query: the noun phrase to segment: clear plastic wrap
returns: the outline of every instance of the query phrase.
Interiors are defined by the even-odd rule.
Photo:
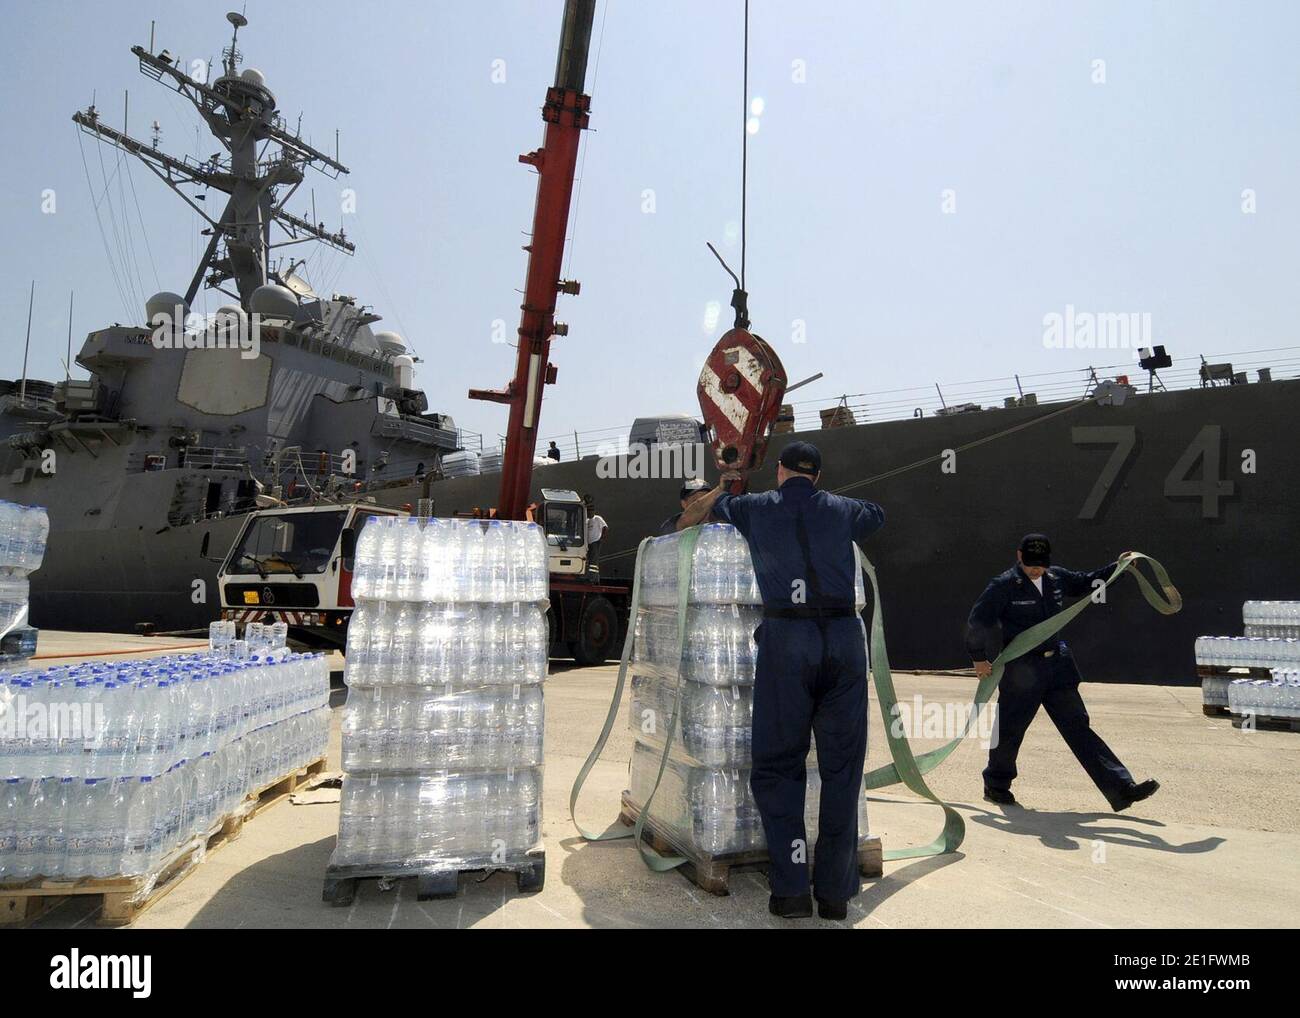
[[[749,686],[719,687],[684,681],[681,685],[681,707],[677,715],[671,756],[690,765],[747,767],[751,762],[753,691]],[[633,675],[628,725],[639,740],[651,746],[663,747],[676,699],[674,681],[657,676]]]
[[[346,772],[491,769],[542,765],[544,711],[541,685],[516,685],[512,687],[405,687],[356,689],[350,693],[343,717],[343,767]]]
[[[665,676],[675,676],[680,669],[684,680],[722,687],[753,684],[757,648],[753,635],[762,619],[762,607],[746,605],[701,605],[688,607],[685,644],[679,661],[678,614],[676,610],[662,607],[642,608],[637,614],[637,627],[633,660],[646,672],[652,671]]]
[[[129,661],[88,662],[0,675],[0,697],[7,705],[0,717],[0,778],[157,778],[179,764],[219,750],[225,743],[329,704],[329,668],[323,654],[294,655],[283,649],[266,658],[237,659],[207,652]]]
[[[537,603],[477,604],[363,601],[354,611],[348,629],[346,680],[349,686],[475,684],[539,684],[547,674],[548,632],[545,607]]]
[[[399,869],[430,864],[465,868],[507,864],[536,848],[540,842],[542,771],[540,767],[505,771],[439,772],[408,774],[348,773],[342,789],[340,829],[332,865]]]
[[[1273,669],[1270,679],[1240,679],[1229,682],[1227,690],[1227,698],[1230,711],[1235,714],[1254,714],[1277,718],[1300,718],[1300,669]]]
[[[90,662],[5,675],[0,689],[5,705],[0,728],[0,882],[19,883],[38,877],[65,880],[119,876],[148,879],[180,852],[198,846],[216,824],[241,806],[248,795],[324,755],[329,735],[329,671],[323,655],[293,655],[283,648],[268,658],[237,659],[215,653],[172,655],[138,661]]]
[[[727,524],[709,524],[700,528],[693,554],[688,602],[692,604],[743,605],[761,605],[761,599],[747,542],[735,528]],[[651,539],[642,557],[641,602],[643,606],[677,607],[679,601],[678,569],[679,547],[685,531]],[[865,607],[865,591],[860,568],[855,580],[856,602],[859,608]]]
[[[1228,687],[1234,680],[1226,675],[1207,675],[1202,677],[1201,682],[1203,697],[1203,703],[1208,706],[1229,707]]]
[[[678,848],[698,857],[764,850],[766,846],[759,812],[751,794],[749,769],[693,766],[670,757],[651,805],[650,818]],[[662,757],[662,749],[638,741],[634,747],[630,768],[628,797],[635,808],[641,811],[653,787]],[[810,846],[815,842],[821,786],[814,755],[810,755],[807,766],[808,782],[805,804],[805,820]],[[859,800],[859,839],[867,838],[868,827],[865,793]]]
[[[1300,601],[1245,601],[1242,610],[1246,637],[1256,637],[1300,638]]]
[[[1216,636],[1201,636],[1196,638],[1194,646],[1195,659],[1198,665],[1224,668],[1239,667],[1275,668],[1300,668],[1300,638],[1269,636],[1246,636],[1238,637]]]
[[[479,603],[543,602],[548,596],[548,572],[545,534],[537,524],[516,521],[385,516],[373,519],[362,531],[357,546],[352,588],[353,597],[387,601]]]
[[[326,706],[284,718],[224,742],[219,748],[176,764],[158,776],[10,778],[0,782],[0,883],[21,883],[37,877],[67,881],[81,878],[142,877],[155,874],[179,852],[205,837],[222,819],[240,808],[249,794],[322,757],[327,747],[330,712]]]
[[[539,848],[544,716],[542,684],[548,663],[547,589],[548,569],[546,541],[537,525],[502,521],[429,519],[384,521],[367,526],[358,545],[359,604],[349,624],[346,671],[349,693],[343,724],[344,781],[338,840],[330,868],[361,868],[382,873],[509,866]]]
[[[684,640],[679,644],[680,533],[650,541],[641,560],[641,594],[634,639],[629,725],[637,738],[630,767],[628,799],[637,811],[643,809],[661,762],[677,689],[681,702],[664,777],[651,805],[650,818],[678,848],[699,857],[761,850],[765,847],[760,818],[749,787],[752,746],[753,689],[757,651],[754,634],[763,616],[747,544],[735,529],[725,524],[702,527],[689,567],[691,571]],[[820,788],[814,755],[810,757],[807,808],[810,837],[814,837]],[[866,797],[859,800],[859,836],[867,838]],[[866,604],[860,569],[856,584],[858,606]]]

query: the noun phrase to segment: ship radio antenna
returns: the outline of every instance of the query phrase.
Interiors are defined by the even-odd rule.
[[[34,301],[34,291],[35,281],[33,278],[29,295],[29,309],[27,320],[26,336],[24,349],[23,370],[20,388],[19,399],[20,404],[25,403],[25,398],[27,383],[28,353],[30,344],[30,334]]]
[[[75,290],[70,291],[67,342],[67,355],[65,361],[65,381],[70,380],[71,348],[73,320],[73,303],[75,295]]]

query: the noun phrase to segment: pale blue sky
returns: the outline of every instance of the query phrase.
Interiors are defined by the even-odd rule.
[[[750,148],[749,285],[755,330],[774,342],[792,378],[826,372],[801,398],[1113,363],[1125,353],[1044,349],[1043,315],[1066,310],[1151,313],[1154,337],[1178,357],[1297,344],[1294,305],[1300,246],[1300,92],[1300,5],[1289,3],[752,2],[750,93],[766,103]],[[416,381],[464,426],[492,435],[504,428],[504,409],[466,400],[468,387],[499,387],[512,371],[513,350],[490,342],[493,319],[515,327],[535,179],[515,158],[540,142],[539,108],[554,68],[561,0],[277,3],[250,0],[240,43],[246,64],[263,70],[286,118],[327,149],[337,127],[351,178],[313,180],[320,218],[337,225],[339,187],[355,188],[358,212],[341,222],[365,252],[349,261],[327,255],[314,276],[375,306],[423,357]],[[552,348],[560,383],[547,391],[543,435],[629,424],[636,413],[693,409],[697,367],[729,320],[730,284],[703,245],[711,239],[738,263],[727,229],[739,219],[740,2],[600,2],[588,85],[594,102],[570,270],[584,290],[559,306],[572,331]],[[130,89],[131,132],[144,138],[156,117],[169,152],[208,155],[218,150],[186,103],[139,74],[129,50],[157,19],[156,44],[185,59],[220,56],[230,1],[9,3],[0,48],[0,83],[7,143],[0,152],[0,306],[5,377],[19,375],[29,280],[38,280],[30,375],[61,377],[69,288],[77,289],[74,351],[88,330],[125,317],[92,212],[71,113],[96,97],[106,121],[120,127],[123,89]],[[158,283],[126,188],[143,293],[186,287],[199,251],[198,223],[186,207],[138,164],[132,170]],[[116,155],[83,138],[93,181]],[[720,301],[723,319],[706,332],[706,304]],[[40,212],[44,188],[57,191],[57,214]],[[1243,189],[1256,192],[1256,214],[1242,214]],[[944,189],[956,190],[956,215],[941,210]],[[806,343],[791,343],[793,321],[806,322]],[[505,60],[506,82],[491,81],[496,59]],[[1105,84],[1094,84],[1094,60],[1105,60]],[[791,81],[794,60],[806,67],[806,82]],[[290,210],[309,207],[306,187]]]

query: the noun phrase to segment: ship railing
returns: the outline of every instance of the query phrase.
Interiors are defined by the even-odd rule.
[[[459,427],[456,432],[456,449],[472,451],[482,453],[490,450],[484,447],[484,439],[481,433],[470,431]]]
[[[1140,393],[1196,389],[1204,386],[1201,363],[1232,364],[1232,377],[1240,384],[1300,378],[1300,347],[1291,346],[1252,351],[1179,356],[1172,367],[1159,370],[1153,379],[1139,365],[1135,350],[1131,359],[1060,371],[998,376],[961,383],[933,383],[892,389],[847,393],[789,402],[790,411],[780,423],[780,430],[805,432],[827,428],[930,416],[974,404],[982,410],[1065,402],[1086,398],[1100,382],[1124,377]],[[544,455],[551,440],[555,442],[565,461],[626,451],[630,422],[612,427],[547,435],[538,441],[538,455]],[[476,452],[500,452],[500,442],[481,443]],[[1101,352],[1122,357],[1127,351],[1117,350]]]
[[[413,421],[387,417],[382,417],[380,421],[379,431],[381,436],[392,439],[402,439],[418,442],[449,451],[456,448],[459,438],[456,432]]]
[[[203,469],[241,471],[249,464],[247,449],[243,447],[212,447],[190,446],[180,450],[179,466],[194,469]]]

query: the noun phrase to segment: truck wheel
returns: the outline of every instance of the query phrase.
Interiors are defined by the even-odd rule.
[[[578,637],[574,642],[574,657],[577,664],[586,666],[601,664],[611,655],[617,641],[618,631],[618,617],[613,605],[605,598],[597,596],[587,601],[580,618]]]

